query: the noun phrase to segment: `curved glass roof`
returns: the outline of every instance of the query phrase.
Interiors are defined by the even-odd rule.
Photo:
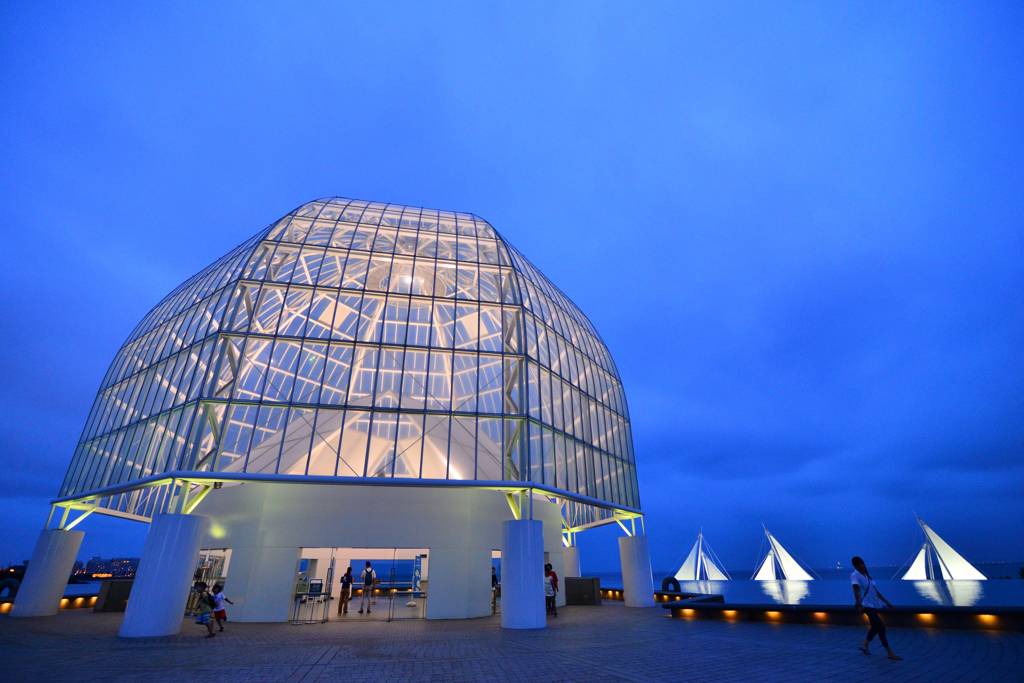
[[[104,379],[59,495],[76,497],[170,472],[278,475],[535,483],[566,494],[565,500],[596,499],[612,506],[640,509],[626,399],[614,362],[593,325],[571,301],[485,221],[475,215],[335,198],[305,203],[179,286],[147,314],[117,353]],[[103,498],[102,507],[148,516],[160,507],[164,493],[134,491]]]

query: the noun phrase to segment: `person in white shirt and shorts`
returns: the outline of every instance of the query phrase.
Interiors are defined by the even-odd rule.
[[[852,557],[852,563],[855,569],[851,576],[851,581],[856,603],[857,611],[865,613],[869,617],[870,628],[865,639],[859,649],[866,655],[870,655],[869,644],[876,634],[887,652],[889,659],[898,660],[902,659],[889,648],[884,624],[878,612],[885,604],[891,610],[893,605],[885,599],[878,590],[875,581],[871,578],[864,562],[860,557]]]

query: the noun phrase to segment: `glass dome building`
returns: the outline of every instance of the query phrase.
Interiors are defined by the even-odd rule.
[[[119,350],[104,378],[59,496],[79,498],[114,486],[139,488],[100,499],[103,509],[148,518],[173,494],[165,475],[224,481],[301,476],[404,479],[458,482],[525,482],[562,498],[605,509],[640,508],[626,398],[614,362],[593,325],[570,300],[485,221],[474,215],[334,198],[304,204],[181,285],[150,311]]]
[[[58,530],[68,531],[92,511],[151,523],[192,513],[210,522],[200,547],[232,549],[232,593],[241,603],[242,620],[283,620],[295,579],[296,557],[318,548],[431,548],[432,577],[427,617],[479,616],[490,607],[485,595],[490,559],[502,546],[502,519],[544,520],[544,550],[563,575],[579,575],[574,535],[585,528],[616,522],[632,537],[642,519],[627,404],[616,366],[595,327],[573,303],[485,220],[470,214],[335,198],[304,203],[179,286],[148,313],[118,351],[100,387],[53,509],[65,508]],[[254,578],[272,575],[277,583],[253,587]],[[639,562],[650,581],[645,539]],[[84,513],[67,523],[69,509]]]

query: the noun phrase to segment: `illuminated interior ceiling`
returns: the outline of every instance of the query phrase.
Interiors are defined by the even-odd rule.
[[[60,493],[61,500],[93,500],[105,511],[150,518],[175,492],[160,475],[238,481],[249,475],[335,477],[340,484],[367,478],[443,482],[518,482],[535,485],[567,503],[571,526],[581,527],[640,507],[626,398],[615,364],[595,328],[580,310],[486,222],[474,215],[336,198],[305,203],[182,284],[146,315],[116,355],[102,383]]]

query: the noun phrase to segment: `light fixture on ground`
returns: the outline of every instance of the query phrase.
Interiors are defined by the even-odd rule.
[[[155,307],[130,335],[108,369],[55,504],[59,521],[39,542],[56,560],[30,564],[29,574],[58,581],[66,553],[46,549],[78,544],[68,531],[85,515],[97,512],[152,524],[121,633],[127,637],[178,632],[189,585],[183,567],[194,566],[200,548],[231,549],[228,583],[234,621],[286,621],[303,548],[429,548],[427,618],[462,618],[489,615],[491,551],[503,550],[503,625],[518,628],[544,625],[537,596],[545,555],[562,576],[580,574],[574,536],[582,530],[616,521],[628,534],[621,545],[627,604],[653,604],[653,585],[643,527],[625,395],[613,360],[593,325],[571,301],[486,222],[475,215],[334,198],[302,205],[182,284]],[[170,602],[157,596],[154,586],[174,586]],[[208,216],[212,229],[232,218]]]

